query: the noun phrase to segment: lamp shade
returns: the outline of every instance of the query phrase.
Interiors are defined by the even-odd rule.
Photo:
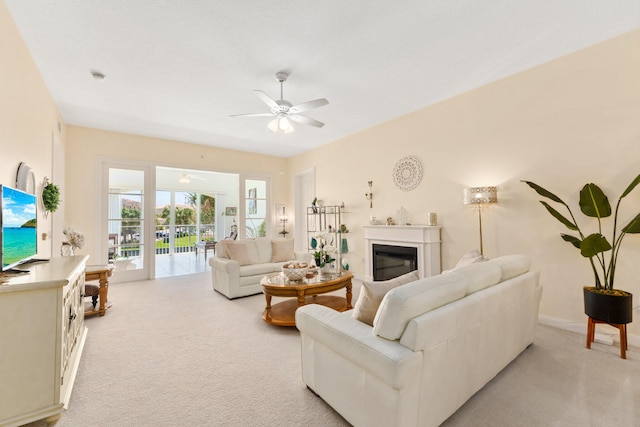
[[[492,204],[497,203],[497,187],[472,187],[470,188],[465,188],[463,194],[463,202],[465,205]]]

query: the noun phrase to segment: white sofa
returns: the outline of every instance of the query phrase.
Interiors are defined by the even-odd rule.
[[[304,252],[294,252],[294,239],[283,239],[262,237],[251,240],[224,240],[217,243],[215,256],[208,259],[212,272],[212,288],[230,299],[262,293],[260,281],[266,274],[280,271],[283,264],[289,261],[296,260],[309,263],[311,259],[311,254]]]
[[[371,326],[353,318],[351,311],[340,313],[320,305],[306,305],[296,311],[296,323],[301,335],[303,382],[354,426],[437,426],[443,422],[534,341],[542,288],[539,284],[539,271],[530,271],[530,258],[520,255],[510,255],[488,261],[472,264],[435,276],[414,281],[391,289],[383,298]]]

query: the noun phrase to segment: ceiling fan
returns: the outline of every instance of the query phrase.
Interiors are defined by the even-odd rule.
[[[282,71],[275,74],[280,84],[280,100],[274,100],[261,90],[254,90],[262,101],[272,110],[268,113],[254,113],[229,115],[233,117],[243,116],[248,117],[275,116],[274,120],[269,123],[268,128],[274,132],[280,131],[288,133],[293,131],[293,127],[288,120],[320,128],[324,126],[322,122],[299,114],[328,104],[328,101],[324,98],[317,99],[299,104],[293,105],[288,101],[283,98],[283,83],[288,79],[288,73]]]

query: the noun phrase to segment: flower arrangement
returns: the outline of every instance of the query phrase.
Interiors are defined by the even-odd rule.
[[[84,246],[85,240],[84,236],[76,231],[68,228],[63,231],[67,241],[63,243],[69,245],[74,249],[80,249]]]
[[[323,267],[332,262],[336,259],[331,255],[337,253],[337,248],[333,245],[333,241],[329,241],[329,235],[325,233],[319,233],[311,239],[311,247],[316,250],[313,254],[314,259],[317,267]]]

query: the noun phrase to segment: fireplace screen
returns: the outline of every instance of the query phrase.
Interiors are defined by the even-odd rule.
[[[380,281],[394,278],[410,272],[417,269],[417,248],[413,247],[396,246],[388,245],[373,244],[373,276],[375,281]]]

